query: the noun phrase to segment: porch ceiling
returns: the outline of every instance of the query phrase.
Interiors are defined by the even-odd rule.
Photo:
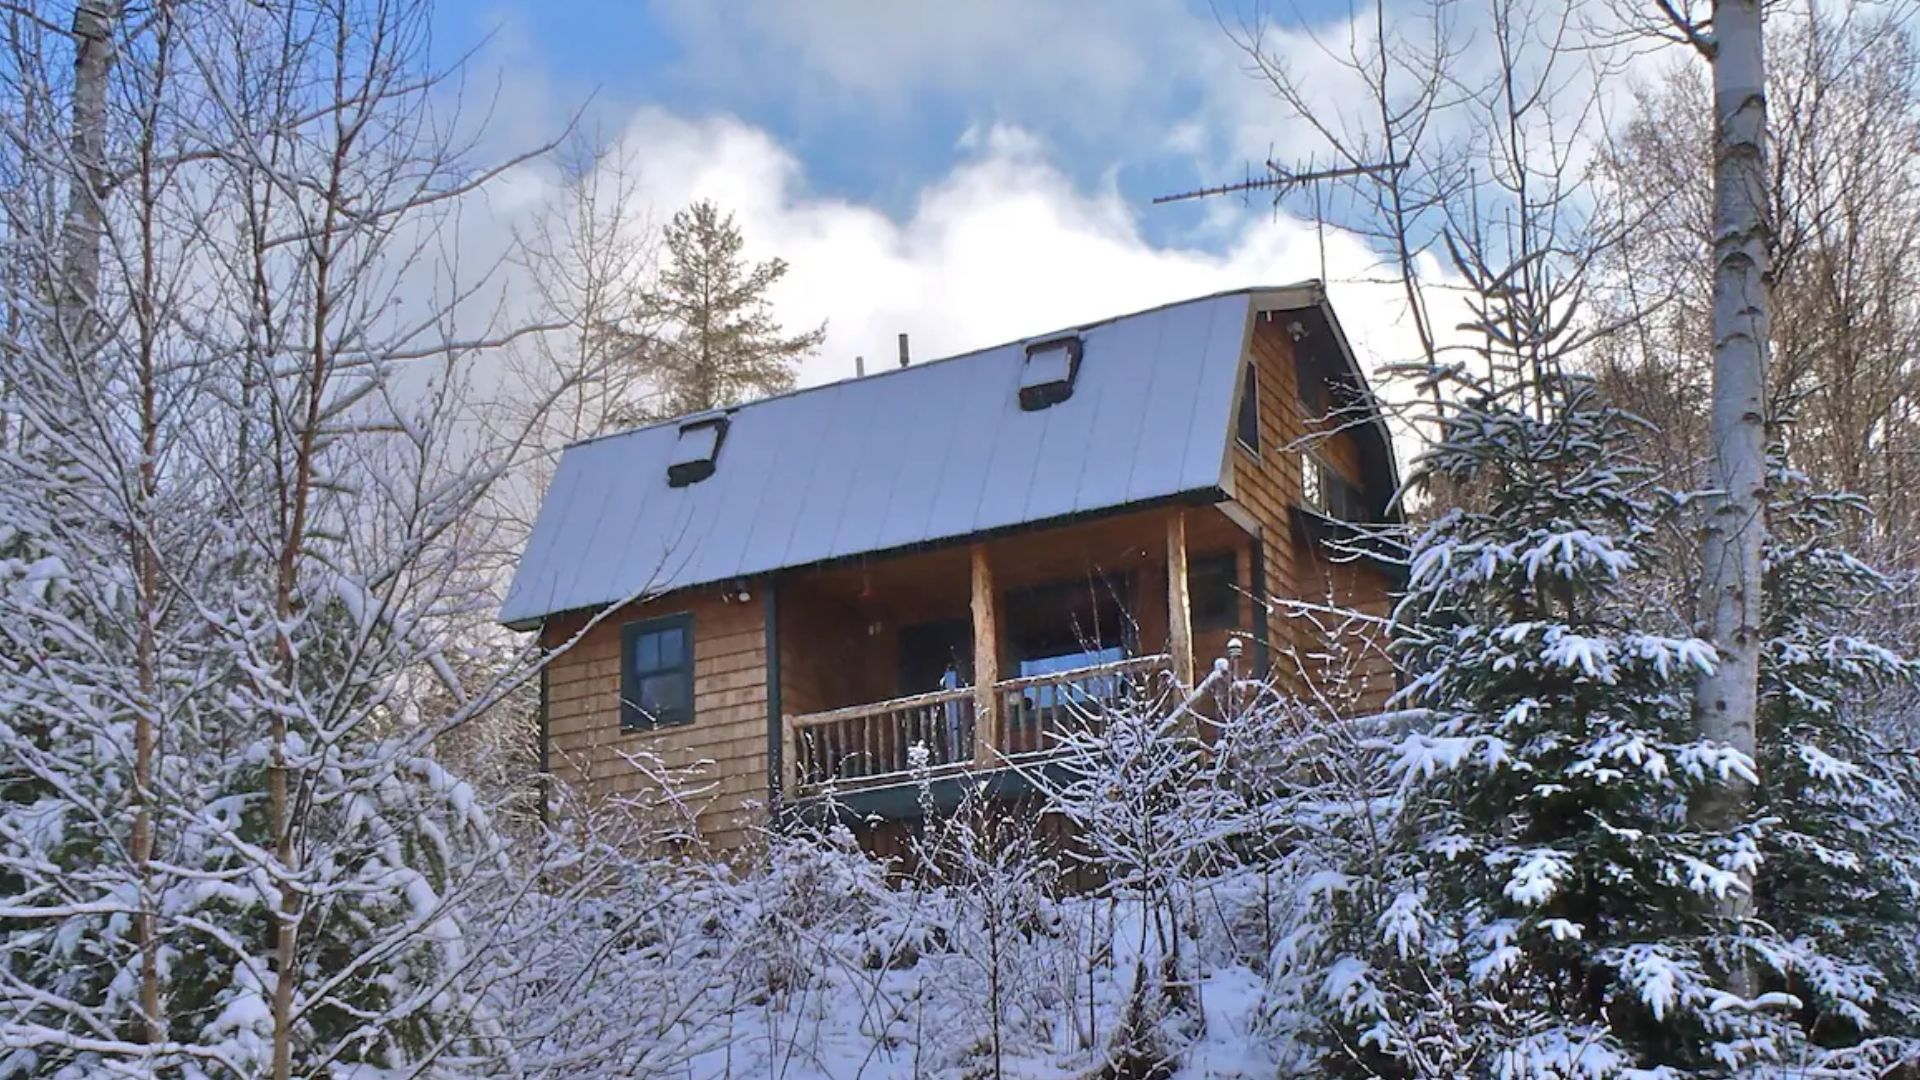
[[[1166,521],[1176,508],[1161,507],[1055,527],[1034,529],[983,541],[999,588],[1016,589],[1074,579],[1092,571],[1119,572],[1142,566],[1159,566],[1165,562]],[[969,544],[955,543],[923,550],[876,556],[800,572],[787,579],[787,588],[796,594],[897,597],[922,611],[944,608],[965,612],[969,594]],[[1216,507],[1186,507],[1190,548],[1196,552],[1227,549],[1246,543],[1246,534]]]

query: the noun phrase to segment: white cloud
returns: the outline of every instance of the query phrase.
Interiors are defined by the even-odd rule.
[[[1163,112],[1178,79],[1202,76],[1223,42],[1211,23],[1179,0],[1145,0],[1094,7],[1068,0],[971,0],[961,3],[900,3],[893,0],[816,0],[803,4],[769,1],[719,5],[700,0],[661,0],[654,8],[684,49],[680,77],[723,94],[747,89],[793,99],[815,109],[851,108],[866,116],[908,117],[931,96],[964,100],[976,120],[1012,109],[1026,114],[1036,103],[1079,126],[1113,131]]]
[[[1142,235],[1139,211],[1111,188],[1083,191],[1049,160],[1032,134],[1002,125],[975,131],[962,143],[963,156],[947,174],[920,191],[910,213],[898,222],[867,206],[810,192],[804,166],[764,131],[731,117],[689,118],[650,108],[636,114],[623,133],[622,150],[640,171],[640,194],[662,215],[697,198],[710,198],[736,214],[753,258],[780,256],[793,267],[776,296],[777,313],[792,327],[827,321],[826,346],[803,369],[802,382],[812,384],[850,376],[857,355],[874,364],[893,362],[896,333],[908,332],[920,360],[950,354],[1212,291],[1323,276],[1320,238],[1311,224],[1288,216],[1224,209],[1211,228],[1228,238],[1221,251],[1155,246]],[[1364,280],[1377,268],[1374,256],[1350,234],[1328,229],[1324,237],[1325,271],[1336,306],[1365,361],[1374,363],[1411,356],[1412,345],[1392,287]]]

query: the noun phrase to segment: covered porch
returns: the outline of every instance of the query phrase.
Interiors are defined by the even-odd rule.
[[[1250,598],[1259,578],[1257,544],[1248,532],[1213,506],[1166,507],[815,570],[783,578],[779,585],[778,656],[782,722],[780,787],[791,798],[901,784],[921,774],[939,776],[1046,759],[1061,752],[1063,733],[1090,724],[1123,702],[1166,694],[1193,683],[1196,656],[1211,658],[1236,631],[1265,641]]]

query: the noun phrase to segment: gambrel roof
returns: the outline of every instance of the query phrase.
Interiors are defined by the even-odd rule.
[[[547,616],[651,594],[1181,497],[1219,495],[1230,487],[1229,458],[1241,368],[1256,315],[1298,310],[1327,321],[1355,390],[1366,391],[1317,281],[1276,289],[1248,289],[1190,300],[975,352],[785,394],[714,414],[671,421],[579,443],[565,449],[500,614],[502,623],[527,629]],[[1030,352],[1060,362],[1045,345],[1067,336],[1079,338],[1070,395],[1056,403],[1023,409],[1020,391]],[[1383,422],[1362,433],[1370,473],[1384,468],[1382,499],[1395,485]],[[697,455],[711,447],[711,468],[700,469]],[[717,414],[725,417],[717,439],[709,429]]]

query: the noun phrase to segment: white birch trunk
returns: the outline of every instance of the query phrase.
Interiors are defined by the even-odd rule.
[[[1713,310],[1714,384],[1710,431],[1715,452],[1711,485],[1719,491],[1710,506],[1700,596],[1706,635],[1718,651],[1719,665],[1697,683],[1695,704],[1700,736],[1755,755],[1761,637],[1761,554],[1765,536],[1765,393],[1770,341],[1765,74],[1760,0],[1720,0],[1715,6],[1714,88],[1716,116]],[[1728,830],[1738,821],[1749,794],[1744,784],[1732,780],[1698,802],[1696,823],[1714,830]],[[1722,915],[1740,918],[1750,907],[1749,895],[1730,896],[1716,905]]]
[[[119,16],[119,0],[83,0],[74,10],[71,31],[75,59],[68,149],[69,157],[68,198],[64,213],[60,280],[55,285],[56,332],[76,357],[83,353],[90,311],[98,290],[104,215],[99,200],[103,186],[108,82],[114,54],[114,37]]]

